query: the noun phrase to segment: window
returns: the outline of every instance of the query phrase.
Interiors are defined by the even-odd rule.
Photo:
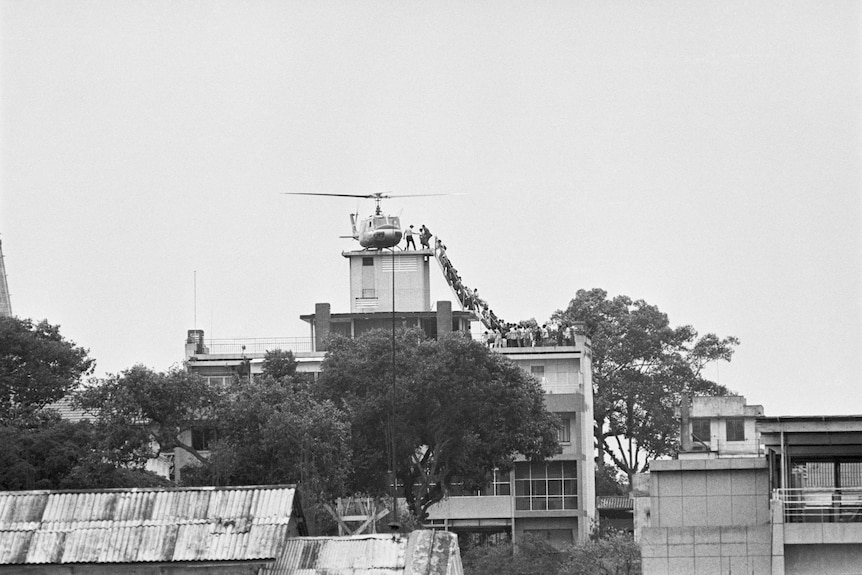
[[[362,260],[362,265],[365,267],[374,265],[374,258],[372,257],[363,257]]]
[[[205,451],[210,450],[217,438],[217,434],[215,428],[197,427],[191,429],[192,435],[192,448],[198,451]]]
[[[744,420],[739,418],[734,419],[726,419],[726,441],[745,441],[744,424]]]
[[[495,469],[493,472],[492,480],[489,486],[482,490],[482,495],[495,496],[511,496],[510,471],[502,471]]]
[[[376,297],[376,290],[372,288],[372,289],[363,288],[362,291],[362,298],[367,299],[377,298]]]
[[[534,365],[530,367],[532,375],[540,379],[544,378],[545,370],[545,365]]]
[[[517,510],[546,510],[577,509],[578,502],[577,491],[577,464],[573,461],[553,461],[546,464],[536,463],[517,463],[515,469],[515,497]]]
[[[711,440],[710,419],[691,419],[691,438],[694,443],[709,445]]]
[[[571,443],[571,418],[561,418],[561,428],[558,430],[557,437],[559,443],[567,445]]]

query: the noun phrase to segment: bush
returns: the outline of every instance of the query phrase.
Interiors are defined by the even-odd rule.
[[[640,548],[631,535],[621,532],[611,532],[592,539],[582,545],[576,545],[560,551],[544,541],[527,537],[515,547],[510,543],[481,545],[465,551],[462,559],[465,575],[641,575]]]

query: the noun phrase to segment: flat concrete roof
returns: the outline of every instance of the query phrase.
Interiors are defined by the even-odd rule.
[[[330,315],[331,321],[339,321],[346,322],[355,319],[365,320],[382,319],[391,319],[394,314],[390,311],[383,312],[334,313]],[[394,315],[396,319],[401,319],[408,318],[412,319],[419,318],[434,319],[438,316],[436,310],[428,311],[396,311]],[[466,318],[478,321],[474,313],[469,311],[453,310],[452,316],[458,318]],[[317,314],[301,314],[300,319],[307,322],[313,321]]]

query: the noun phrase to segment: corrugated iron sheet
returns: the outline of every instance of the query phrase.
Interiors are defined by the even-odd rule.
[[[290,533],[295,491],[292,486],[195,488],[179,489],[138,489],[91,491],[48,491],[0,492],[0,564],[95,563],[195,561],[234,561],[276,558]]]
[[[289,539],[277,562],[271,567],[264,567],[263,575],[463,575],[457,538],[454,534],[440,531],[423,530],[413,532],[406,536],[378,534],[347,537],[310,537]]]
[[[597,509],[604,510],[630,510],[634,508],[633,499],[627,496],[599,496],[597,498],[596,505]]]

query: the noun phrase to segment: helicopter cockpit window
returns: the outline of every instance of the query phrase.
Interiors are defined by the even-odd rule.
[[[374,227],[378,227],[387,224],[386,218],[384,217],[375,217],[374,220]]]

